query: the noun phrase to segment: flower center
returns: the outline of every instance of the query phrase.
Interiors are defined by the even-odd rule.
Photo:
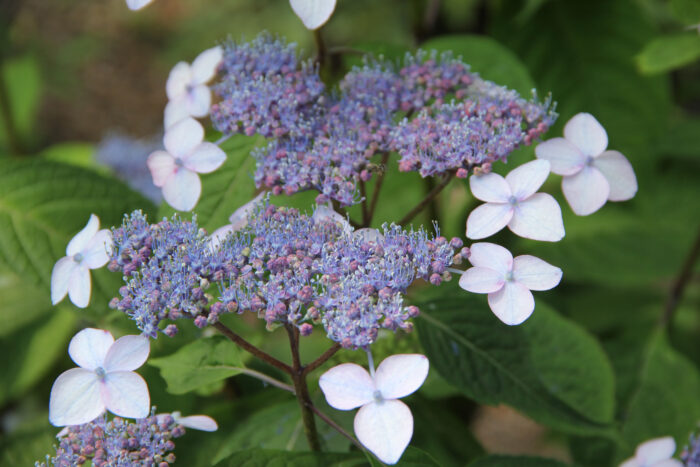
[[[509,200],[508,198],[508,203],[512,206],[514,206],[518,204],[518,199],[514,196],[510,196]]]
[[[592,156],[588,156],[585,163],[588,166],[592,166],[594,161],[594,157]]]
[[[95,369],[95,372],[97,376],[100,381],[104,381],[106,374],[105,370],[101,367],[99,367]]]
[[[379,404],[380,402],[381,404],[384,400],[384,399],[380,390],[375,390],[373,394],[374,401]]]
[[[505,280],[509,282],[512,282],[514,279],[513,271],[511,270],[512,271],[508,271],[505,276]]]
[[[84,257],[82,254],[83,253],[78,253],[73,256],[73,260],[77,263],[81,263],[83,261]]]

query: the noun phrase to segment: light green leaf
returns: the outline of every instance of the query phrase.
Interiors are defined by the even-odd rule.
[[[464,293],[458,297],[432,301],[421,305],[423,314],[418,321],[419,336],[434,369],[469,397],[482,404],[508,404],[541,423],[569,433],[593,435],[614,436],[611,426],[614,410],[614,380],[610,364],[597,342],[577,325],[561,317],[542,303],[538,303],[534,314],[522,325],[511,327],[504,325],[489,311],[484,297]]]
[[[557,460],[538,457],[524,456],[490,455],[468,464],[469,467],[565,467],[567,464]]]
[[[222,336],[215,336],[199,339],[183,347],[173,354],[168,356],[149,360],[149,364],[160,369],[161,375],[166,382],[168,391],[173,394],[183,394],[198,388],[218,382],[242,372],[244,368],[239,349],[236,345]]]
[[[637,65],[642,73],[649,74],[655,74],[670,71],[684,66],[694,62],[700,57],[700,36],[696,33],[687,33],[670,36],[663,36],[655,39],[648,43],[636,58]]]
[[[16,132],[21,144],[27,145],[31,139],[34,127],[41,94],[42,83],[38,61],[30,55],[25,55],[5,61],[0,70],[3,74],[3,78],[8,91],[8,104],[12,117]],[[0,117],[0,143],[6,143],[8,139],[6,123]]]

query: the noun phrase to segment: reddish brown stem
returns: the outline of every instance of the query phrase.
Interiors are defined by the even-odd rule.
[[[403,226],[409,222],[418,214],[429,205],[432,200],[447,186],[454,176],[455,175],[451,173],[443,177],[441,182],[432,189],[415,207],[398,222],[398,224]]]
[[[217,322],[213,326],[228,338],[242,348],[253,355],[271,365],[292,376],[294,372],[290,366],[270,355],[248,342],[240,336],[235,333],[221,322]]]
[[[336,343],[315,360],[310,363],[303,368],[303,374],[306,375],[312,371],[319,367],[334,355],[342,347],[337,343]]]
[[[677,278],[675,279],[668,298],[666,302],[664,313],[661,320],[662,324],[665,325],[669,323],[682,298],[684,291],[692,276],[694,266],[700,254],[700,231],[687,257]]]

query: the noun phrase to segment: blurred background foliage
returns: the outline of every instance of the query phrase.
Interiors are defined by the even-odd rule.
[[[564,282],[553,291],[539,294],[535,314],[523,327],[506,328],[491,315],[480,298],[465,297],[451,282],[438,288],[416,287],[411,296],[427,315],[417,320],[417,334],[383,336],[375,346],[375,359],[399,351],[425,351],[434,365],[427,385],[410,402],[416,418],[414,442],[407,458],[420,459],[424,450],[442,465],[465,465],[486,453],[539,455],[578,465],[617,465],[641,440],[672,434],[681,447],[700,419],[700,297],[697,257],[700,210],[700,4],[697,0],[339,0],[337,10],[322,33],[330,47],[349,47],[395,58],[418,47],[452,50],[486,78],[515,89],[527,96],[533,87],[557,100],[560,118],[545,138],[561,135],[564,122],[580,111],[593,113],[608,131],[611,147],[624,153],[635,167],[640,189],[633,201],[608,206],[586,218],[574,217],[560,193],[558,177],[551,177],[546,186],[561,202],[567,234],[562,243],[536,243],[501,232],[494,240],[518,253],[532,253],[564,269]],[[92,211],[99,215],[104,227],[118,224],[123,214],[139,207],[153,216],[173,212],[150,193],[138,194],[135,174],[121,182],[124,172],[145,171],[145,158],[161,138],[167,73],[178,60],[190,61],[201,51],[226,38],[252,38],[264,29],[296,42],[310,56],[314,51],[312,36],[292,13],[287,0],[159,0],[143,11],[132,13],[121,0],[3,0],[0,4],[0,319],[0,465],[29,465],[50,451],[57,430],[47,422],[48,395],[55,376],[73,365],[67,357],[67,342],[80,327],[106,327],[119,336],[136,330],[123,315],[108,310],[109,299],[117,293],[120,279],[104,270],[95,272],[91,306],[82,312],[66,302],[52,308],[49,296],[51,268]],[[151,355],[164,358],[142,369],[158,409],[211,414],[222,426],[215,435],[189,431],[175,449],[180,465],[208,465],[253,448],[273,450],[305,449],[296,406],[285,393],[227,371],[188,380],[192,390],[183,394],[166,374],[167,357],[207,332],[183,325],[177,339],[158,338]],[[210,231],[223,224],[231,211],[254,195],[250,150],[258,141],[234,137],[225,145],[229,158],[222,170],[204,177],[204,193],[197,211],[202,225]],[[378,224],[409,210],[431,186],[415,174],[400,174],[394,169],[388,173],[376,218]],[[468,210],[476,205],[463,181],[456,180],[416,223],[439,217],[443,234],[463,237]],[[269,338],[256,318],[233,316],[227,323],[275,355],[286,356],[285,339]],[[269,370],[230,349],[209,364]],[[319,331],[304,342],[303,353],[310,360],[329,346]],[[344,54],[323,74],[331,83],[359,58]],[[486,457],[473,465],[548,465],[543,461]],[[334,432],[325,430],[324,441],[330,450],[343,451],[349,446]],[[314,194],[301,194],[274,202],[309,207]],[[531,146],[514,152],[510,161],[519,164],[535,157]],[[361,353],[345,351],[333,360],[365,362]],[[351,427],[352,414],[333,412],[342,425]],[[510,168],[500,163],[494,169],[502,174]],[[255,454],[272,459],[274,450]]]

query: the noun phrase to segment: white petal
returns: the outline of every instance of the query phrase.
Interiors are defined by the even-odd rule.
[[[331,16],[335,8],[336,0],[290,0],[291,7],[295,13],[302,21],[307,29],[314,30],[323,25]]]
[[[253,211],[266,194],[265,192],[261,192],[252,200],[237,209],[229,218],[229,220],[232,225],[234,231],[238,231],[246,226],[248,222],[248,218]]]
[[[166,202],[175,209],[182,211],[189,211],[193,209],[197,202],[201,194],[201,181],[196,173],[184,168],[180,168],[173,177],[170,178],[163,187],[163,195]]]
[[[543,291],[552,289],[558,285],[562,276],[562,270],[536,257],[529,255],[522,255],[514,258],[513,271],[513,279],[531,290]]]
[[[515,206],[513,217],[508,225],[509,229],[516,234],[522,237],[542,241],[546,241],[555,242],[561,240],[565,234],[561,210],[556,200],[550,195],[546,193],[536,193],[525,200],[520,202]]]
[[[473,195],[478,199],[486,202],[501,203],[507,203],[512,193],[509,185],[503,177],[494,173],[490,173],[483,175],[472,175],[469,179],[470,188]]]
[[[51,298],[54,305],[60,302],[67,295],[70,279],[75,270],[79,267],[72,257],[66,256],[57,261],[52,271],[51,280]]]
[[[233,225],[229,224],[219,228],[212,233],[209,239],[209,246],[212,251],[218,249],[221,244],[228,234],[235,231]]]
[[[675,459],[667,459],[661,461],[654,464],[653,463],[653,467],[685,467],[687,466],[680,461]]]
[[[67,247],[66,252],[67,256],[73,256],[83,251],[87,246],[91,240],[99,230],[99,219],[95,214],[91,214],[89,221],[81,231],[72,238]]]
[[[172,68],[166,83],[166,93],[169,100],[174,100],[182,97],[186,94],[188,85],[190,85],[192,81],[192,71],[190,65],[182,60]]]
[[[370,242],[379,243],[384,241],[384,235],[380,233],[378,229],[372,228],[361,228],[353,232],[353,236],[361,239],[365,242]]]
[[[534,299],[531,292],[522,284],[515,282],[506,282],[501,290],[488,294],[488,302],[491,309],[496,316],[504,323],[510,325],[517,325],[522,323],[531,315],[534,310]]]
[[[376,388],[380,391],[383,399],[398,399],[406,396],[418,390],[425,380],[428,374],[429,368],[429,362],[426,356],[418,354],[402,354],[390,356],[383,360],[376,370],[374,379]]]
[[[161,188],[174,175],[177,168],[174,157],[167,152],[159,150],[150,154],[147,160],[147,164],[152,176],[154,185]]]
[[[82,252],[83,256],[83,264],[90,269],[102,268],[109,260],[109,251],[111,251],[113,244],[112,236],[110,230],[104,229],[98,232],[89,243],[86,249]]]
[[[346,363],[334,367],[324,373],[319,380],[319,385],[326,398],[327,401],[330,406],[340,410],[350,410],[368,403],[373,400],[375,388],[374,384],[368,372],[362,367],[356,364],[350,363]]]
[[[392,465],[397,463],[410,441],[413,433],[413,418],[409,408],[403,402],[396,400],[388,400],[381,403],[373,402],[362,407],[358,412],[354,420],[354,430],[358,440],[380,460],[385,463]]]
[[[216,72],[218,66],[221,62],[223,58],[223,49],[220,45],[201,52],[192,63],[192,78],[193,84],[205,84],[213,78]]]
[[[150,398],[147,385],[143,378],[136,373],[129,371],[120,371],[118,372],[111,372],[107,374],[102,385],[102,391],[105,407],[111,412],[119,416],[130,418],[144,418],[148,416],[150,412]]]
[[[325,205],[317,205],[312,217],[315,222],[333,222],[340,225],[342,227],[343,231],[349,234],[353,231],[352,227],[344,216],[336,212],[331,208]]]
[[[490,293],[495,292],[501,289],[505,282],[505,275],[489,268],[479,267],[473,267],[466,270],[461,276],[459,282],[459,286],[463,289],[475,293]]]
[[[563,178],[562,183],[562,190],[568,202],[574,213],[580,216],[584,216],[594,213],[604,205],[608,197],[610,190],[609,184],[601,172],[594,167],[587,166],[577,174]]]
[[[542,185],[546,180],[550,172],[550,164],[547,160],[539,159],[521,165],[510,172],[505,179],[509,185],[511,193],[519,200],[523,200],[534,194]]]
[[[176,418],[174,413],[173,416],[176,422],[186,427],[199,430],[204,431],[212,432],[217,430],[218,426],[215,420],[210,417],[202,415],[196,415],[183,417],[177,416]]]
[[[116,340],[110,348],[105,358],[103,367],[106,372],[123,371],[131,371],[136,369],[143,365],[147,359],[150,351],[150,342],[147,337],[140,335],[127,335]]]
[[[183,165],[188,169],[200,173],[209,173],[219,168],[226,161],[226,154],[220,147],[212,143],[207,142],[203,142],[194,149],[192,153],[183,159]]]
[[[208,115],[211,105],[211,90],[205,85],[197,85],[189,90],[186,102],[189,114],[195,117],[203,117]]]
[[[622,463],[621,463],[619,467],[642,467],[640,463],[634,457],[626,460]]]
[[[634,197],[638,188],[636,177],[632,166],[624,155],[617,151],[606,151],[592,161],[595,168],[599,169],[609,183],[610,189],[608,200],[613,201],[623,201],[628,200]]]
[[[84,308],[88,306],[91,292],[91,281],[89,269],[85,266],[78,266],[73,272],[69,280],[68,289],[69,298],[73,304],[80,308]]]
[[[600,123],[590,113],[579,113],[570,119],[565,126],[564,131],[564,137],[578,148],[584,155],[591,156],[596,156],[603,152],[607,148],[608,142],[607,133]]]
[[[105,407],[101,398],[97,375],[92,371],[80,368],[73,368],[61,374],[54,383],[51,390],[49,406],[49,420],[52,425],[59,426],[78,425],[90,422],[105,411]]]
[[[72,360],[81,367],[90,370],[94,370],[99,367],[103,366],[105,358],[114,341],[112,334],[106,330],[90,328],[86,328],[77,333],[70,341],[68,352]]]
[[[563,138],[554,138],[536,145],[535,152],[538,159],[546,160],[550,162],[550,170],[554,173],[560,175],[572,175],[581,170],[585,163],[587,158],[581,151],[570,142]]]
[[[138,10],[144,7],[152,2],[152,0],[126,0],[127,6],[132,10]]]
[[[190,154],[203,140],[204,136],[204,130],[201,124],[192,118],[187,118],[176,123],[166,131],[164,138],[164,145],[167,151],[176,158],[183,158]]]
[[[513,258],[510,252],[505,248],[496,244],[485,242],[473,244],[469,247],[469,260],[473,266],[492,269],[504,275],[511,271],[513,263]]]
[[[189,112],[188,99],[187,95],[184,95],[174,100],[170,100],[166,106],[164,112],[164,127],[166,131],[175,124],[191,116]]]
[[[472,211],[467,219],[466,230],[467,237],[474,240],[488,237],[502,230],[510,221],[513,215],[513,208],[511,204],[507,203],[502,204],[498,203],[486,203],[479,206]]]
[[[655,438],[642,443],[637,447],[635,455],[636,459],[643,465],[653,465],[657,462],[671,458],[676,449],[676,445],[673,437],[667,436],[668,437]]]

